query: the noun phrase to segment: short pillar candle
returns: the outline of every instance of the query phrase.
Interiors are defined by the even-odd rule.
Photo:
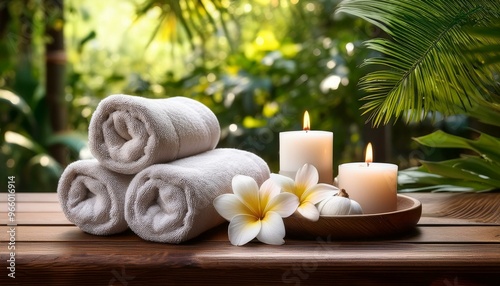
[[[361,205],[364,214],[369,214],[391,212],[397,210],[397,178],[398,166],[394,164],[382,163],[371,163],[373,157],[372,153],[371,144],[368,144],[365,158],[366,162],[348,163],[339,165],[338,184],[339,189],[345,189],[351,199],[353,199]]]

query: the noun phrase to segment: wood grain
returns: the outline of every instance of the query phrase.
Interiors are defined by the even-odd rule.
[[[17,202],[22,202],[20,203],[28,202],[32,202],[41,203],[45,202],[56,203],[58,202],[57,193],[53,192],[54,193],[16,193],[15,196]],[[7,201],[7,197],[8,199],[7,193],[2,193],[2,195],[0,195],[0,203],[8,202]]]
[[[57,196],[53,194],[18,195],[16,237],[16,280],[8,279],[5,271],[1,272],[0,285],[209,285],[403,285],[500,285],[500,224],[498,213],[499,193],[477,194],[458,194],[446,193],[432,194],[416,193],[407,195],[418,199],[422,204],[422,215],[416,227],[410,232],[385,238],[357,239],[336,239],[325,237],[310,239],[285,238],[285,245],[275,246],[254,242],[241,247],[232,246],[227,239],[227,223],[215,228],[188,242],[178,245],[155,243],[144,241],[130,231],[112,236],[95,236],[87,234],[68,222],[57,206]],[[0,230],[1,234],[0,265],[4,270],[9,253],[5,249],[10,238],[4,234],[11,228],[6,226],[6,212],[0,213]]]
[[[439,205],[440,209],[436,211],[436,216],[474,220],[485,223],[489,223],[500,224],[500,199],[495,196],[471,196],[471,194],[462,194],[451,197]]]
[[[338,266],[344,268],[366,266],[375,266],[389,270],[393,267],[411,269],[415,267],[430,268],[468,267],[472,268],[481,267],[486,271],[498,270],[500,266],[500,246],[485,244],[471,244],[465,249],[461,246],[454,244],[438,244],[373,243],[314,244],[296,241],[289,243],[287,247],[265,245],[261,243],[251,243],[243,247],[235,247],[227,243],[212,242],[196,243],[188,243],[176,246],[146,242],[139,244],[126,241],[111,241],[98,243],[82,242],[47,242],[42,249],[39,243],[33,242],[27,242],[23,244],[23,251],[19,257],[21,263],[79,264],[83,263],[118,266],[122,265],[152,267],[156,265],[161,265],[165,267],[188,266],[207,268],[222,268],[226,269],[287,267],[292,266],[298,262],[316,263],[323,266]],[[481,260],[471,260],[479,254],[483,254]],[[400,264],[403,256],[410,263]],[[3,252],[0,257],[2,261],[7,256]],[[89,268],[96,267],[89,264]]]
[[[20,213],[21,212],[31,213],[52,212],[60,212],[63,210],[58,202],[46,202],[42,203],[32,202],[27,202],[17,201],[16,206],[16,212]],[[8,202],[4,202],[0,203],[0,209],[2,212],[6,212],[8,210],[7,203]]]
[[[414,245],[403,243],[394,243],[321,245],[294,241],[289,247],[277,246],[272,247],[258,243],[252,243],[244,247],[235,247],[226,243],[210,242],[199,244],[187,244],[174,247],[168,245],[152,243],[147,248],[128,242],[108,242],[96,244],[83,242],[53,242],[45,243],[42,249],[38,243],[25,243],[17,266],[22,277],[29,281],[46,277],[66,282],[92,281],[101,283],[106,282],[96,278],[104,276],[111,280],[113,270],[135,277],[136,285],[150,281],[159,282],[160,278],[169,281],[200,283],[204,285],[209,281],[227,285],[273,283],[283,283],[294,277],[304,278],[301,283],[324,285],[331,285],[331,279],[341,279],[355,285],[361,281],[369,282],[360,277],[377,277],[379,284],[391,282],[391,279],[406,285],[415,285],[416,277],[425,277],[424,281],[429,282],[439,275],[452,273],[461,279],[470,279],[479,275],[489,281],[499,281],[500,250],[498,246],[471,244],[465,249],[461,245],[447,244],[426,244]],[[389,275],[392,279],[377,275],[382,273]],[[230,276],[218,277],[213,274],[220,275],[224,273]],[[30,269],[23,276],[22,270]],[[6,256],[2,254],[0,259],[4,260]],[[477,259],[478,254],[482,254],[481,259]]]
[[[372,238],[344,239],[337,239],[330,237],[315,237],[310,240],[306,239],[297,239],[293,237],[286,237],[286,245],[293,243],[329,242],[330,243],[356,243],[360,244],[367,243],[385,242],[430,243],[500,243],[500,227],[496,226],[473,226],[469,227],[457,226],[447,226],[443,227],[431,226],[420,226],[413,231],[402,235],[376,239]],[[82,231],[76,226],[25,226],[21,227],[17,227],[16,238],[16,242],[92,242],[99,243],[121,241],[129,241],[139,245],[145,242],[136,235],[130,230],[123,233],[107,236],[97,236],[86,233]],[[207,241],[218,242],[229,244],[227,236],[227,224],[225,224],[203,234],[199,237],[189,243],[198,243]],[[0,226],[0,233],[4,233],[10,228],[6,226]],[[0,242],[7,242],[8,238],[2,235]],[[143,244],[149,247],[150,244]]]
[[[419,224],[422,225],[426,224],[443,225],[468,225],[472,224],[477,225],[500,225],[500,193],[484,193],[480,194],[468,193],[411,193],[406,195],[418,199],[422,204],[422,215]]]
[[[19,210],[16,214],[16,221],[17,225],[51,225],[49,226],[57,225],[61,225],[72,226],[73,224],[66,219],[65,215],[61,212],[19,212]],[[8,222],[8,214],[4,212],[0,212],[0,225],[6,225]]]

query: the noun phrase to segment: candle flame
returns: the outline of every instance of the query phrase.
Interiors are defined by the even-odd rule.
[[[370,143],[369,142],[366,148],[365,159],[366,164],[367,162],[367,166],[369,166],[369,163],[373,162],[373,155],[372,144]]]
[[[305,111],[303,119],[303,130],[307,131],[310,130],[310,119],[308,111]]]

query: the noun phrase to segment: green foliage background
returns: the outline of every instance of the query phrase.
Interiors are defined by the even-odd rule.
[[[294,5],[291,1],[252,1],[224,2],[227,11],[234,19],[225,19],[225,32],[221,26],[222,20],[215,18],[216,24],[203,26],[209,31],[201,31],[189,38],[179,22],[168,20],[171,16],[164,4],[148,6],[149,10],[139,10],[142,14],[137,18],[130,10],[128,23],[121,33],[112,23],[95,26],[96,19],[91,18],[71,35],[73,45],[81,48],[73,49],[72,72],[69,84],[72,95],[83,95],[79,99],[85,112],[86,122],[77,117],[74,125],[85,127],[98,98],[115,93],[125,93],[150,97],[160,97],[182,95],[197,99],[211,107],[220,120],[223,135],[220,146],[240,148],[256,152],[269,162],[273,170],[277,170],[278,148],[277,136],[280,130],[301,130],[302,115],[305,110],[310,110],[314,129],[331,130],[335,132],[336,142],[335,146],[337,162],[351,159],[361,146],[359,134],[363,120],[359,115],[359,92],[355,84],[365,71],[357,69],[367,52],[360,49],[362,41],[374,35],[379,30],[374,30],[362,20],[344,16],[334,19],[333,12],[338,1],[301,1]],[[80,15],[96,15],[95,9],[104,20],[117,13],[111,4],[103,4],[99,7],[89,5],[74,7],[83,11],[88,8],[93,10],[73,14],[76,23],[81,20]],[[321,88],[322,83],[329,78],[338,89]],[[346,43],[352,43],[356,49],[349,55],[346,49]],[[355,144],[356,148],[348,148],[345,139]],[[239,129],[230,133],[230,125]],[[82,46],[81,38],[87,39]],[[166,20],[161,17],[167,13]]]
[[[44,99],[44,43],[51,40],[44,36],[45,25],[54,21],[53,11],[45,9],[40,0],[1,2],[9,8],[11,18],[0,32],[0,176],[17,175],[19,191],[55,191],[58,178],[66,163],[89,156],[86,146],[87,129],[92,113],[100,100],[110,94],[123,93],[155,98],[183,95],[197,99],[211,108],[218,117],[223,132],[219,147],[233,147],[251,151],[265,158],[274,173],[278,171],[278,135],[280,131],[301,129],[303,111],[309,110],[313,129],[334,131],[335,167],[344,162],[361,160],[365,141],[363,134],[367,117],[361,115],[359,99],[366,95],[357,85],[360,79],[374,69],[370,66],[360,68],[365,59],[381,54],[363,47],[363,42],[372,38],[388,36],[380,29],[358,17],[334,13],[340,0],[307,1],[303,0],[256,0],[230,1],[226,0],[180,1],[158,0],[65,1],[64,22],[58,23],[65,31],[67,64],[66,85],[64,101],[69,113],[68,132],[55,133],[50,130]],[[393,147],[389,159],[404,168],[418,164],[417,159],[445,158],[457,154],[452,150],[425,152],[410,137],[429,133],[438,127],[452,129],[452,134],[463,134],[469,120],[461,116],[434,121],[426,120],[418,125],[407,125],[398,121],[389,126],[394,136],[387,143]],[[69,148],[67,162],[56,162],[49,151],[57,143]]]

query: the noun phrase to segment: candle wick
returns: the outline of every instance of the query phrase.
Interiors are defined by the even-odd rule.
[[[367,166],[368,168],[370,163],[369,162],[365,162],[367,163]]]

